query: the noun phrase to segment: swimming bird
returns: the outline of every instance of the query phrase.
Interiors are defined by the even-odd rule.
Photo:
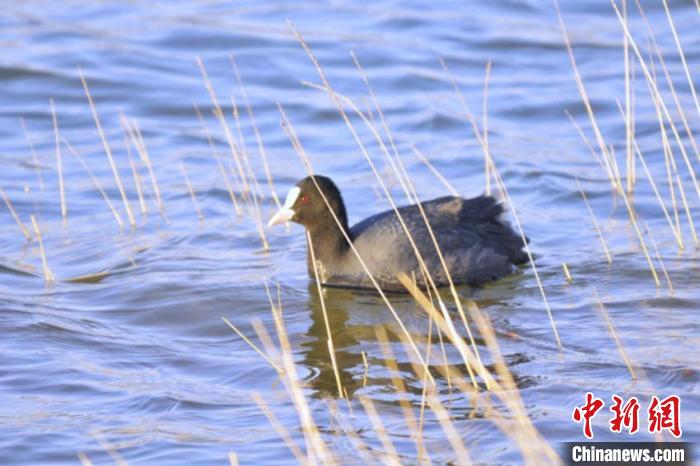
[[[323,285],[356,288],[375,288],[356,254],[359,254],[382,291],[406,291],[396,276],[402,272],[416,280],[418,286],[425,288],[431,284],[424,274],[429,273],[436,286],[449,285],[446,267],[454,284],[478,285],[511,274],[517,265],[527,262],[529,256],[523,251],[524,241],[502,218],[505,209],[494,197],[483,195],[469,199],[453,196],[447,196],[397,208],[404,225],[393,209],[377,214],[349,227],[345,205],[339,189],[330,178],[318,174],[304,178],[291,188],[281,209],[269,220],[268,227],[290,221],[303,225],[309,233],[314,254],[307,249],[307,267],[310,278],[315,279],[312,257],[316,259],[316,269]],[[444,266],[435,247],[436,240],[444,259]],[[416,249],[425,266],[421,265]]]

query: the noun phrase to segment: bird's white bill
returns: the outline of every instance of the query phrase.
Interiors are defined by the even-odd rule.
[[[301,191],[299,187],[295,186],[288,193],[284,204],[280,210],[270,219],[267,225],[268,228],[278,224],[290,221],[294,216],[295,212],[292,208],[296,201]]]

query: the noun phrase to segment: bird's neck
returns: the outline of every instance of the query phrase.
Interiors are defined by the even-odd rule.
[[[324,282],[324,274],[327,274],[330,269],[330,264],[336,264],[343,259],[350,249],[345,233],[349,237],[349,229],[345,223],[341,229],[332,217],[329,222],[325,222],[318,224],[312,229],[307,230],[311,240],[311,244],[307,249],[307,264],[310,277],[314,278],[314,272],[311,251],[309,247],[313,245],[313,257],[315,257],[319,271],[319,278]]]

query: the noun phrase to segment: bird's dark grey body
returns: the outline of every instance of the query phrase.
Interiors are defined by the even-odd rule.
[[[438,198],[421,204],[425,217],[417,205],[404,206],[397,209],[404,223],[404,227],[393,209],[370,217],[349,228],[347,224],[345,209],[339,190],[328,178],[316,176],[316,185],[309,177],[298,184],[297,200],[293,204],[293,220],[303,224],[309,232],[321,281],[324,285],[361,288],[375,288],[327,206],[327,201],[370,272],[384,291],[406,291],[396,276],[402,272],[416,279],[420,287],[428,286],[413,246],[405,230],[407,229],[434,283],[440,287],[449,283],[431,234],[431,230],[438,244],[451,278],[455,284],[479,284],[511,274],[516,265],[527,261],[522,239],[501,218],[504,209],[494,198],[486,196],[469,199],[451,196]],[[307,254],[307,264],[310,276],[314,278],[310,250]],[[326,200],[318,193],[320,187]],[[430,229],[426,226],[425,218],[429,221]]]
[[[500,278],[512,272],[515,264],[528,260],[521,250],[523,241],[500,219],[502,209],[493,198],[484,196],[468,200],[451,196],[436,199],[422,203],[423,210],[430,226],[430,231],[417,205],[397,208],[405,225],[405,229],[393,209],[368,218],[350,228],[350,236],[356,249],[377,282],[384,290],[403,291],[403,287],[397,278],[397,273],[402,272],[415,277],[420,287],[428,286],[413,245],[417,248],[428,271],[437,286],[446,286],[449,282],[431,235],[431,230],[438,244],[451,278],[455,284],[479,284]],[[346,253],[334,260],[316,260],[325,285],[373,288],[372,283],[353,251],[348,247]],[[406,228],[410,233],[414,244],[405,233]]]

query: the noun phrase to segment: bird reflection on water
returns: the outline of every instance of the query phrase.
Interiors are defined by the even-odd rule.
[[[385,390],[392,385],[391,378],[398,375],[405,382],[407,392],[416,406],[420,403],[424,383],[416,374],[396,331],[396,322],[379,296],[373,292],[325,287],[322,290],[333,341],[341,386],[348,397]],[[323,311],[316,283],[310,282],[308,286],[308,306],[310,310],[311,324],[307,332],[308,339],[301,344],[302,359],[300,363],[308,368],[311,374],[306,382],[316,398],[338,397],[337,384],[327,342],[328,338]],[[411,297],[396,294],[389,297],[423,353],[429,332],[429,320]],[[445,358],[440,347],[440,340],[434,325],[431,332],[432,354],[430,364],[431,373],[437,382],[439,394],[451,397],[451,388],[444,375]],[[377,337],[377,331],[385,329],[399,375],[388,368],[385,354]],[[450,369],[466,376],[467,370],[461,358],[446,343],[447,359]],[[524,353],[505,354],[506,365],[511,366],[530,361]],[[531,384],[531,379],[513,374],[517,385],[521,388]],[[483,340],[475,336],[475,341],[483,358],[487,353]],[[498,304],[497,299],[479,300],[480,307]],[[363,351],[371,370],[366,371],[363,356]],[[488,369],[493,370],[487,359],[483,360]]]

